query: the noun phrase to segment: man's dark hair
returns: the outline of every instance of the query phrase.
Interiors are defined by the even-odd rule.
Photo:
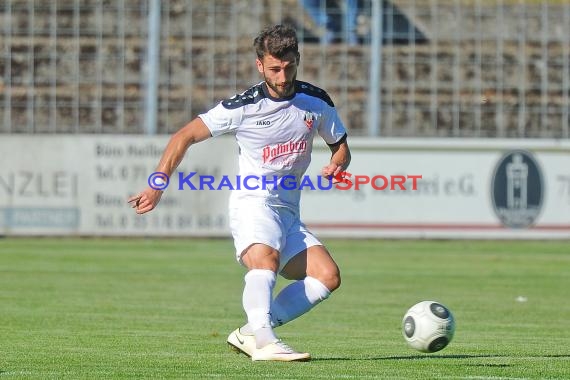
[[[292,26],[280,24],[263,29],[254,41],[254,45],[257,56],[261,61],[265,54],[269,54],[277,58],[281,59],[287,54],[291,52],[295,53],[299,58],[298,45],[298,41],[296,31]]]

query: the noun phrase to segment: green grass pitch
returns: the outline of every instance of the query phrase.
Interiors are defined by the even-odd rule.
[[[310,351],[315,359],[307,363],[255,363],[229,350],[225,342],[227,335],[245,320],[240,304],[244,271],[234,260],[231,240],[183,239],[52,239],[0,238],[0,379],[108,379],[177,378],[370,379],[570,379],[570,246],[569,242],[324,240],[342,269],[343,285],[331,298],[306,315],[276,331],[295,348]],[[407,347],[401,333],[401,318],[410,305],[425,299],[436,299],[452,309],[457,323],[455,338],[447,348],[435,354],[422,354]],[[288,283],[280,278],[278,288]]]

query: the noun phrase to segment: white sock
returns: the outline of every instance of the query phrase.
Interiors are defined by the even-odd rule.
[[[243,333],[247,333],[250,331],[255,335],[257,348],[260,348],[272,342],[278,340],[272,329],[270,309],[271,305],[272,293],[276,280],[276,275],[272,270],[254,269],[248,272],[245,276],[245,284],[243,294],[243,307],[247,315],[249,328]]]
[[[274,327],[280,326],[293,320],[306,313],[322,301],[329,297],[331,293],[327,287],[315,278],[308,276],[304,279],[293,283],[284,288],[277,296],[274,300],[272,306],[271,322]]]
[[[307,276],[304,280],[300,280],[293,283],[284,288],[276,297],[271,306],[271,323],[273,327],[277,327],[289,322],[306,313],[319,303],[329,297],[331,293],[327,287],[318,280],[312,277]],[[245,334],[252,334],[253,330],[249,323],[239,330]]]

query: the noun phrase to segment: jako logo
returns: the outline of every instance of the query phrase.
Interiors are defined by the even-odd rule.
[[[259,126],[269,126],[271,123],[271,121],[267,120],[258,120],[257,122],[256,120],[256,125]]]
[[[529,152],[517,150],[508,153],[502,157],[495,169],[492,179],[491,191],[493,206],[497,216],[505,226],[513,228],[525,228],[533,224],[540,212],[543,204],[544,188],[543,176],[537,162]]]

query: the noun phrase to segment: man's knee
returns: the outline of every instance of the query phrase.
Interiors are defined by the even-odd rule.
[[[306,275],[310,276],[317,279],[331,292],[337,289],[341,283],[341,279],[340,270],[328,251],[324,246],[315,246],[310,248],[307,253],[307,258]]]
[[[341,277],[339,268],[336,264],[332,264],[327,266],[320,269],[319,272],[312,276],[319,280],[330,292],[332,292],[339,288],[341,284]]]
[[[250,270],[255,269],[267,269],[272,271],[277,272],[279,265],[279,252],[276,250],[266,245],[262,244],[253,244],[246,249],[242,254],[242,261],[245,266]]]
[[[341,277],[340,273],[339,268],[335,266],[335,270],[331,271],[328,275],[327,286],[331,292],[339,288],[341,284]]]

